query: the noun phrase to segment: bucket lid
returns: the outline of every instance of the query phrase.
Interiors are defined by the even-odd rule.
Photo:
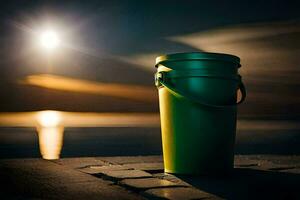
[[[192,60],[218,60],[232,62],[238,64],[238,67],[240,67],[240,58],[236,56],[228,54],[219,53],[201,52],[191,52],[187,53],[179,53],[164,55],[160,56],[156,58],[156,67],[163,62],[168,61],[173,61]]]

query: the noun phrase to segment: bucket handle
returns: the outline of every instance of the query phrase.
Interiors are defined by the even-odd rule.
[[[242,96],[240,100],[237,103],[231,104],[222,105],[209,103],[204,100],[197,97],[198,98],[189,95],[184,92],[174,88],[174,87],[167,83],[166,80],[165,76],[167,72],[160,71],[155,74],[155,83],[157,87],[161,86],[161,85],[165,87],[174,95],[179,96],[183,98],[186,98],[193,101],[194,102],[205,106],[217,108],[223,108],[235,106],[242,103],[245,100],[246,96],[246,89],[241,79],[241,77],[239,74],[237,79],[238,83],[238,87],[237,89],[241,91]],[[225,77],[220,77],[223,78]]]

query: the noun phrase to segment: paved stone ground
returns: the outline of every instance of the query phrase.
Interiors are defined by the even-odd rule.
[[[163,162],[161,156],[110,157],[100,157],[66,158],[58,160],[50,161],[39,159],[16,159],[0,160],[0,180],[1,186],[0,199],[85,199],[98,199],[102,200],[125,199],[170,199],[174,200],[191,199],[300,199],[300,156],[280,156],[253,155],[249,156],[235,156],[235,170],[230,176],[224,177],[192,176],[179,176],[163,173]]]

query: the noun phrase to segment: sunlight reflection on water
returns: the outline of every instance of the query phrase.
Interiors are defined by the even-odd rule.
[[[159,127],[159,117],[158,113],[90,113],[68,112],[45,110],[46,111],[30,112],[2,113],[0,115],[0,127],[36,127],[38,137],[40,152],[43,159],[58,159],[60,156],[63,144],[64,131],[65,127]]]
[[[37,150],[36,141],[30,134],[24,134],[31,132],[35,128],[37,132],[40,153],[44,159],[58,159],[60,155],[65,156],[83,155],[87,156],[94,155],[113,155],[141,153],[147,152],[156,153],[161,151],[160,128],[159,113],[88,113],[70,112],[52,111],[48,111],[5,113],[0,113],[0,139],[2,150],[0,157],[13,157],[19,155],[26,155],[27,157],[31,155],[38,156],[34,151]],[[300,125],[299,121],[282,120],[238,120],[237,127],[238,132],[237,137],[238,144],[244,144],[238,146],[239,152],[250,152],[248,146],[254,145],[256,150],[259,152],[261,146],[273,146],[277,144],[281,145],[277,152],[285,152],[291,148],[290,152],[300,152],[295,150],[297,146],[297,134],[300,129]],[[248,150],[242,150],[246,146]],[[66,140],[64,145],[64,136]],[[257,144],[260,148],[256,148]]]
[[[61,126],[58,126],[54,127],[39,127],[37,128],[38,134],[39,143],[40,151],[42,158],[47,160],[58,159],[60,156],[63,144],[63,140],[64,128]]]
[[[40,152],[41,154],[43,159],[51,160],[54,159],[58,159],[60,156],[61,151],[63,144],[63,140],[64,128],[61,124],[61,116],[59,112],[55,111],[42,111],[37,114],[37,120],[38,124],[37,129],[39,142]]]

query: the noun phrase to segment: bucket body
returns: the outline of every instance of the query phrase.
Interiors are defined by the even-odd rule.
[[[241,82],[238,70],[240,66],[238,57],[225,54],[201,53],[182,53],[163,56],[157,58],[157,64],[156,85],[158,86],[162,136],[164,164],[165,172],[169,173],[184,174],[223,174],[231,171],[233,167],[234,157],[234,148],[236,128],[237,100],[237,92]]]

